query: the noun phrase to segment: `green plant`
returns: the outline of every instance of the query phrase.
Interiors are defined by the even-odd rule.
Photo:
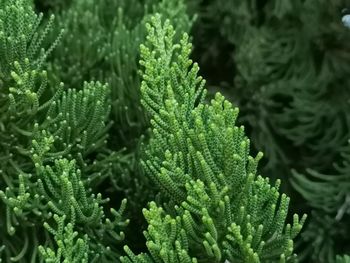
[[[349,137],[350,126],[349,111],[349,81],[348,74],[350,67],[349,31],[341,21],[341,10],[349,6],[347,1],[308,1],[270,0],[262,1],[249,0],[245,1],[217,1],[204,4],[205,10],[201,15],[201,23],[197,27],[208,27],[219,32],[216,37],[206,36],[210,43],[202,42],[211,58],[221,59],[220,52],[230,62],[229,69],[234,78],[229,79],[223,92],[237,104],[241,113],[241,121],[245,126],[254,148],[264,151],[266,158],[262,171],[273,179],[283,178],[283,188],[292,196],[294,203],[292,211],[313,211],[307,224],[298,247],[301,260],[319,262],[334,262],[337,254],[348,253],[349,249],[347,245],[348,221],[347,216],[340,220],[335,211],[343,211],[342,206],[349,191],[346,187],[346,173],[342,169],[341,176],[337,176],[338,170],[333,167],[334,162],[339,162],[341,151]],[[229,64],[220,60],[210,64],[220,64],[220,70]],[[211,54],[211,49],[219,54],[215,56]],[[226,43],[226,49],[218,48]],[[210,80],[217,76],[207,75]],[[297,194],[295,190],[302,194],[303,199]],[[292,177],[293,184],[288,183]],[[293,177],[292,168],[296,171]],[[303,172],[309,175],[302,176]]]
[[[344,263],[349,261],[349,148],[344,148],[349,137],[349,29],[343,25],[341,16],[347,13],[348,1],[262,0],[226,1],[188,0],[73,0],[0,0],[0,261],[5,262],[217,262],[319,262]],[[306,217],[297,214],[310,213],[310,219],[305,222]]]
[[[292,181],[294,187],[304,198],[313,209],[313,216],[311,221],[302,234],[304,242],[301,246],[305,246],[305,244],[314,240],[318,240],[311,246],[307,246],[306,252],[311,253],[314,261],[323,262],[339,262],[335,259],[335,255],[345,253],[349,250],[349,238],[347,234],[349,230],[350,198],[350,162],[349,145],[343,152],[343,161],[339,164],[335,165],[336,174],[323,174],[316,171],[309,169],[305,175],[294,171]]]
[[[219,93],[209,104],[205,103],[206,93],[204,80],[197,75],[199,67],[188,58],[192,48],[188,41],[188,35],[184,34],[179,44],[172,43],[175,32],[168,19],[163,26],[159,15],[152,18],[152,24],[148,24],[148,35],[146,44],[141,46],[141,64],[144,68],[141,89],[142,103],[151,117],[152,133],[150,140],[145,149],[145,157],[143,164],[147,174],[160,188],[160,203],[150,202],[150,208],[143,211],[149,225],[145,235],[149,254],[134,255],[128,247],[124,248],[129,256],[122,258],[122,262],[220,262],[227,260],[234,262],[292,262],[297,258],[293,251],[293,240],[300,231],[306,216],[301,219],[295,214],[292,225],[285,223],[288,209],[289,197],[278,193],[279,181],[274,187],[270,186],[268,179],[256,175],[256,169],[261,153],[254,158],[249,155],[249,141],[244,134],[244,128],[235,126],[238,110]]]
[[[74,228],[74,235],[87,236],[89,241],[84,248],[84,253],[88,253],[99,259],[119,256],[105,244],[111,240],[118,241],[123,240],[123,233],[119,231],[129,222],[120,216],[126,206],[124,200],[120,213],[112,209],[109,217],[101,206],[109,201],[98,194],[93,194],[90,189],[92,177],[99,176],[109,167],[101,166],[108,158],[116,159],[117,155],[106,148],[107,130],[107,118],[110,106],[108,96],[110,90],[108,86],[97,83],[86,83],[81,91],[71,89],[63,92],[63,84],[48,86],[48,74],[43,68],[46,59],[60,40],[60,33],[48,48],[42,48],[44,42],[54,23],[54,16],[50,17],[45,27],[41,26],[42,15],[35,15],[31,1],[3,1],[0,6],[1,26],[1,44],[0,51],[4,59],[1,60],[1,113],[0,126],[1,148],[0,169],[2,178],[0,196],[2,200],[1,211],[4,216],[1,239],[4,246],[4,257],[7,261],[34,262],[39,261],[38,246],[41,242],[50,250],[54,245],[54,239],[59,240],[58,236],[52,238],[43,226],[44,222],[51,223],[54,214],[65,216]]]

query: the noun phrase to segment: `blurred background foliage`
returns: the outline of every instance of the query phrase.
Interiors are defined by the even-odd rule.
[[[292,197],[292,206],[295,211],[307,211],[311,215],[298,244],[300,259],[306,262],[333,262],[335,255],[349,252],[349,188],[350,176],[347,159],[350,122],[349,106],[350,92],[350,82],[348,75],[350,68],[350,31],[340,21],[345,8],[349,7],[349,1],[296,0],[234,1],[218,1],[201,1],[200,18],[193,31],[195,50],[194,57],[202,62],[202,71],[214,90],[220,90],[240,107],[240,121],[244,124],[255,148],[265,153],[265,165],[260,167],[261,173],[274,179],[281,178],[284,184],[284,188]]]

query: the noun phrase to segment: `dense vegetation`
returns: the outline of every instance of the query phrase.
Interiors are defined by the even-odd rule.
[[[175,0],[0,0],[0,262],[158,262],[178,263],[193,262],[293,262],[350,263],[350,240],[350,103],[350,29],[341,23],[347,1],[305,0]]]

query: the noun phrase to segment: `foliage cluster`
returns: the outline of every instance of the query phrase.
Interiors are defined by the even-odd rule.
[[[344,1],[294,0],[232,1],[178,0],[0,0],[0,262],[134,262],[179,263],[209,262],[349,262],[350,166],[349,134],[350,128],[348,63],[350,59],[349,30],[341,24],[341,9],[347,5]],[[202,70],[192,58],[200,62]]]

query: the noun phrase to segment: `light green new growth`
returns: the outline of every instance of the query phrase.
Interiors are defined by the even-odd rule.
[[[192,46],[188,41],[188,35],[184,34],[179,43],[172,43],[175,32],[168,19],[162,24],[160,15],[155,15],[147,26],[148,34],[146,43],[141,46],[141,64],[144,68],[141,89],[143,105],[151,117],[152,133],[150,141],[145,150],[146,157],[143,162],[144,169],[161,190],[160,199],[165,203],[162,209],[159,204],[152,202],[149,209],[143,211],[149,226],[145,234],[149,254],[134,255],[128,247],[124,248],[129,256],[121,258],[123,262],[223,262],[227,260],[231,262],[295,262],[296,256],[293,252],[293,240],[301,229],[306,217],[299,219],[299,215],[294,215],[292,224],[286,224],[289,200],[287,196],[278,192],[279,180],[274,187],[270,186],[268,179],[256,175],[256,169],[262,153],[252,158],[249,154],[249,140],[244,133],[244,128],[235,126],[238,110],[219,93],[210,103],[206,102],[205,80],[198,76],[199,67],[189,59]]]
[[[57,230],[55,230],[47,224],[45,226],[51,234],[55,235],[55,240],[58,246],[57,252],[56,252],[49,248],[39,247],[40,252],[47,263],[51,262],[58,263],[88,263],[88,253],[87,255],[88,247],[88,238],[86,234],[83,238],[77,238],[78,233],[73,230],[73,224],[71,223],[65,224],[66,217],[64,215],[60,217],[58,215],[54,215],[54,218],[57,224]]]

